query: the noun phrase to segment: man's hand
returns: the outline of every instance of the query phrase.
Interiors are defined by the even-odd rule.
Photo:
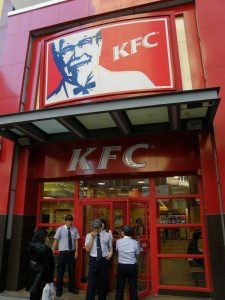
[[[94,237],[98,234],[97,233],[96,231],[92,231],[91,234],[92,237]]]
[[[78,252],[75,252],[74,258],[75,258],[76,261],[78,257]]]
[[[106,260],[108,260],[112,257],[113,253],[113,251],[109,251],[108,255],[106,256]]]

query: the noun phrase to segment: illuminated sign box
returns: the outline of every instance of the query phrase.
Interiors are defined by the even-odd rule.
[[[142,92],[154,92],[166,90],[174,90],[175,86],[174,71],[171,47],[171,38],[170,17],[152,17],[118,22],[90,28],[80,31],[75,31],[61,35],[56,38],[46,41],[45,46],[44,92],[43,99],[43,106],[59,104],[100,96],[125,93]]]

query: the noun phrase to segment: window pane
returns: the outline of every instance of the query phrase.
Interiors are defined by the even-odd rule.
[[[185,228],[180,227],[178,228],[158,228],[159,246],[159,253],[166,254],[199,254],[203,253],[203,245],[201,237],[201,228],[189,228],[185,227]],[[199,234],[198,238],[195,238],[198,235],[194,233],[199,233]],[[193,233],[194,234],[194,240],[193,237]]]
[[[135,238],[139,238],[145,236],[147,232],[146,231],[147,227],[146,224],[146,220],[147,204],[148,203],[144,202],[143,203],[139,201],[131,200],[130,207],[130,224],[133,228],[133,233],[135,237]]]
[[[74,210],[74,203],[71,201],[54,202],[52,201],[50,202],[41,202],[40,205],[40,218],[39,222],[41,223],[52,224],[59,224],[64,223],[64,218],[66,214],[73,214]]]
[[[43,185],[42,194],[42,198],[73,198],[74,196],[74,182],[44,182]]]
[[[83,227],[83,232],[82,234],[84,237],[87,233],[92,231],[92,221],[97,218],[99,218],[104,219],[108,227],[110,220],[110,210],[109,206],[105,205],[96,205],[88,204],[84,206],[83,207],[83,223],[82,221]]]
[[[111,179],[109,180],[92,180],[80,181],[80,198],[98,198],[127,197],[140,197],[149,195],[149,179]]]
[[[190,198],[185,198],[187,199],[180,198],[182,199],[157,199],[157,214],[158,218],[157,219],[158,223],[163,224],[181,224],[196,223],[200,223],[200,199]]]
[[[187,194],[194,194],[198,193],[197,176],[175,176],[171,177],[160,177],[156,178],[156,193],[160,195],[166,195]]]
[[[163,258],[159,260],[160,274],[160,284],[165,285],[187,286],[200,287],[206,287],[205,274],[205,272],[204,267],[195,266],[197,267],[190,266],[189,261],[188,259],[184,258]]]

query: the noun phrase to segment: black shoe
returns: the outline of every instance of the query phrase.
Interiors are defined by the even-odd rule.
[[[61,297],[62,293],[62,291],[58,290],[57,292],[56,290],[56,295],[57,297]]]
[[[77,288],[73,288],[75,289],[70,289],[69,292],[75,294],[79,294],[79,292]]]

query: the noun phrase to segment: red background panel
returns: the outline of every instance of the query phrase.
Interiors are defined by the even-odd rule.
[[[13,152],[14,146],[13,148],[13,143],[8,140],[3,138],[1,142],[2,144],[1,150],[0,153],[0,214],[7,214],[8,212],[8,200],[10,188],[11,171],[12,165],[12,158]]]
[[[24,32],[13,35],[7,35],[4,41],[4,45],[7,50],[8,51],[3,52],[2,61],[1,65],[3,66],[12,65],[16,64],[21,63],[25,64],[26,57],[28,46],[29,36],[29,32]]]
[[[213,153],[213,149],[212,142],[211,138],[209,134],[203,134],[205,135],[200,135],[199,141],[200,141],[201,163],[201,171],[203,187],[204,195],[203,195],[205,203],[205,207],[204,207],[206,215],[207,214],[216,214],[220,213],[220,209],[218,193],[218,189],[216,172]]]
[[[19,63],[17,64],[9,65],[2,67],[0,67],[0,83],[1,81],[0,88],[1,92],[0,95],[0,99],[8,98],[12,98],[17,96],[21,96],[21,94],[23,79],[25,66],[24,63]],[[13,108],[9,106],[9,111],[14,112]],[[1,101],[0,103],[0,112],[1,110]]]
[[[8,21],[6,34],[7,36],[16,34],[24,32],[28,32],[30,31],[30,27],[32,15],[32,12],[30,11],[22,14],[12,15],[14,16],[9,16]]]
[[[132,140],[124,137],[122,141],[114,139],[106,142],[98,141],[92,141],[92,143],[79,142],[79,144],[75,143],[67,143],[55,145],[50,145],[47,147],[42,147],[32,150],[32,157],[36,157],[32,164],[29,167],[34,171],[29,175],[34,178],[52,178],[67,177],[79,175],[93,175],[114,174],[146,172],[196,172],[200,167],[198,147],[198,140],[196,136],[172,136],[159,135],[158,137],[152,136],[147,136],[132,138]],[[81,155],[85,153],[87,147],[96,147],[97,149],[87,157],[87,159],[91,166],[92,170],[82,170],[78,165],[76,171],[67,171],[71,159],[72,153],[74,148],[78,149],[82,149]],[[142,168],[131,168],[125,165],[122,161],[123,154],[129,147],[141,143],[145,143],[149,144],[149,149],[139,149],[134,152],[133,158],[135,162],[140,163],[147,162],[146,167]],[[118,146],[122,146],[121,151],[112,151],[112,154],[117,156],[116,160],[108,160],[108,169],[99,170],[97,169],[102,152],[102,148],[108,146]]]
[[[221,86],[220,94],[221,100],[214,122],[214,127],[216,148],[218,161],[218,165],[220,178],[223,203],[223,207],[225,208],[225,135],[224,131],[225,125],[225,104],[223,100],[225,99],[225,58],[225,44],[224,39],[225,17],[224,19],[225,3],[223,0],[213,0],[215,1],[205,0],[203,6],[201,0],[197,0],[196,3],[196,12],[199,28],[199,33],[201,41],[203,63],[205,72],[207,87],[216,86]]]
[[[81,1],[69,1],[62,3],[59,4],[58,21],[59,23],[68,22],[66,21],[76,20],[87,16],[88,14],[88,0],[85,0]]]
[[[44,27],[46,27],[54,25],[58,23],[59,7],[59,5],[51,5],[53,6],[48,6],[44,8],[32,11],[32,14],[30,26],[29,30],[35,30]]]

